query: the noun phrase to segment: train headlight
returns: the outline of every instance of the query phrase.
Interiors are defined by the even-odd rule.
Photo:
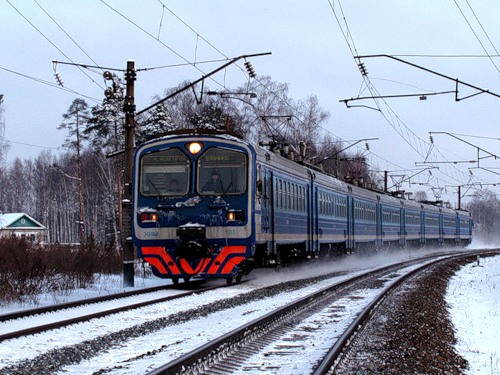
[[[229,210],[226,215],[227,222],[228,221],[232,221],[230,222],[239,221],[244,221],[244,212],[240,210]]]
[[[193,142],[188,144],[188,149],[190,153],[194,155],[198,153],[201,149],[203,145],[201,143],[197,142]]]
[[[148,222],[158,222],[159,218],[159,216],[158,212],[154,211],[145,211],[140,213],[140,217],[139,218],[141,223]]]

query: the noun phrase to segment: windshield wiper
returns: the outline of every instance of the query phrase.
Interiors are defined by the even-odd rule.
[[[221,197],[225,197],[231,187],[232,187],[233,183],[232,178],[230,182],[230,183],[227,188],[223,193]]]
[[[159,190],[152,181],[148,178],[147,179],[148,183],[149,182],[156,192],[158,196],[158,198],[161,198],[162,195]]]

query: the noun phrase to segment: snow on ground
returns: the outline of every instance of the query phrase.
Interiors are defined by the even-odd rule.
[[[470,362],[469,374],[500,374],[500,351],[498,343],[500,339],[500,256],[481,259],[479,263],[470,264],[464,267],[451,279],[446,298],[450,306],[450,313],[458,336],[457,351]],[[99,277],[99,283],[87,289],[74,291],[62,294],[50,294],[39,296],[37,306],[54,304],[152,286],[169,284],[169,281],[157,278],[145,279],[136,277],[135,288],[123,288],[121,276]],[[404,259],[417,257],[416,253],[411,251],[395,254],[384,253],[361,261],[355,257],[338,263],[335,268],[328,264],[328,271],[351,271],[370,268]],[[271,282],[277,282],[309,276],[317,275],[325,271],[324,267],[319,267],[316,263],[313,267],[300,269],[302,274],[294,271],[293,276],[286,272],[278,273],[268,270],[256,270],[244,280],[250,280],[246,286],[259,287]],[[0,305],[0,314],[37,307],[31,304],[17,305]],[[485,246],[481,244],[472,244],[469,248],[477,249],[490,248],[499,246]],[[424,252],[418,251],[421,257]],[[0,357],[4,356],[0,349]]]
[[[446,300],[450,307],[450,313],[453,324],[456,329],[457,339],[456,350],[470,363],[469,374],[479,375],[484,374],[500,374],[500,256],[479,259],[477,263],[469,264],[463,267],[450,281],[447,292]]]

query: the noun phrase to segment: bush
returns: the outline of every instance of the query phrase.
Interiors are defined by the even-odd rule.
[[[22,239],[12,238],[14,239],[0,239],[0,298],[4,301],[8,302],[25,299],[28,296],[39,293],[43,290],[43,286],[44,278],[47,277],[47,263],[42,254],[30,243]]]
[[[100,248],[91,239],[85,244],[81,246],[57,245],[43,246],[29,242],[23,239],[13,238],[0,238],[0,303],[36,301],[36,296],[41,293],[66,290],[76,288],[83,288],[94,282],[96,277],[101,274],[117,274],[121,272],[121,257],[118,252],[110,249]]]

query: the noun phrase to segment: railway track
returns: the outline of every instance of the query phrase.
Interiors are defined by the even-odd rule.
[[[0,342],[5,340],[12,339],[56,329],[87,321],[91,319],[105,317],[110,315],[165,302],[222,287],[221,285],[215,286],[203,287],[202,282],[195,281],[183,286],[161,286],[103,296],[89,299],[31,309],[0,315]],[[174,294],[165,295],[167,290]],[[145,297],[138,301],[140,295]],[[184,288],[186,291],[178,290]]]
[[[277,284],[270,283],[264,287],[258,281],[259,289],[250,282],[211,291],[196,290],[194,295],[171,299],[152,308],[141,308],[99,319],[93,319],[64,329],[3,341],[5,361],[0,362],[0,370],[10,374],[37,373],[77,373],[142,374],[148,371],[152,373],[211,373],[216,374],[243,371],[276,373],[283,362],[278,358],[308,359],[310,370],[294,369],[284,373],[309,373],[326,356],[331,345],[324,349],[317,338],[319,333],[331,343],[336,342],[348,326],[384,285],[391,283],[402,275],[398,269],[406,267],[408,272],[423,258],[410,260],[401,265],[395,265],[367,272],[358,270],[356,278],[339,272],[305,280],[285,282]],[[332,334],[324,332],[324,328],[334,326],[338,330]],[[315,359],[314,353],[324,353]],[[329,288],[335,294],[329,297]],[[30,351],[21,353],[26,346]]]
[[[447,262],[454,257],[443,257],[417,266],[414,260],[387,267],[358,276],[311,294],[249,323],[202,346],[193,351],[149,372],[148,375],[173,374],[214,374],[246,372],[269,374],[276,373],[310,373],[315,375],[332,374],[343,353],[348,351],[349,343],[360,329],[366,324],[374,310],[394,290],[403,286],[411,278],[416,277],[429,268],[441,262]],[[327,336],[330,343],[336,343],[320,355],[320,359],[313,363],[307,352],[308,346],[313,345],[316,352],[321,352],[321,340],[316,337],[325,335],[320,326],[327,327],[331,324],[338,324],[341,311],[346,309],[344,301],[365,300],[355,312],[344,316],[349,322],[344,330],[336,335]],[[364,298],[367,288],[379,289],[377,293],[371,293],[372,297]],[[297,365],[303,357],[307,357],[307,366]],[[467,256],[462,253],[456,257]]]

